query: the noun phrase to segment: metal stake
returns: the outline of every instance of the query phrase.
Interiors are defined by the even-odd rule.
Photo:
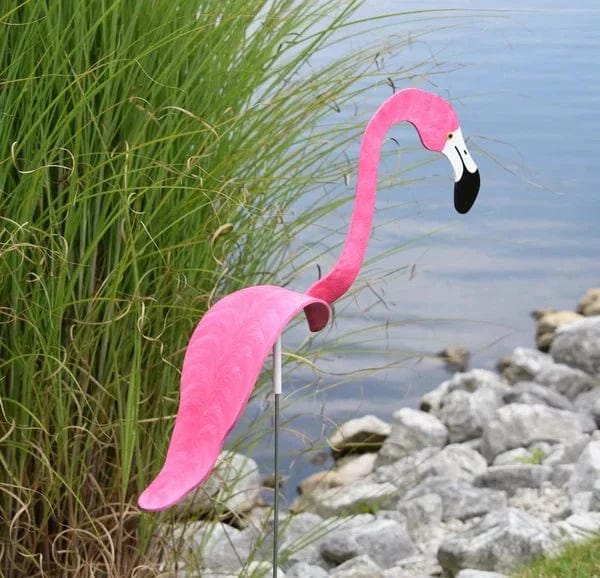
[[[273,578],[277,578],[278,566],[278,552],[279,546],[278,542],[279,508],[279,407],[280,397],[282,390],[282,370],[281,347],[281,336],[278,336],[273,348],[273,380],[274,402],[274,477],[273,520]]]

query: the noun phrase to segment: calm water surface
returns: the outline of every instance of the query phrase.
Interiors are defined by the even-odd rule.
[[[572,2],[539,0],[502,3],[502,12],[489,12],[490,2],[462,0],[452,6],[485,12],[466,12],[450,22],[422,26],[454,25],[451,29],[435,31],[396,56],[387,56],[385,64],[389,72],[433,54],[439,72],[427,80],[415,78],[413,84],[438,92],[455,103],[470,148],[479,165],[482,181],[480,196],[472,212],[465,217],[453,213],[451,169],[441,155],[400,177],[409,181],[382,192],[378,198],[377,225],[369,251],[371,258],[393,247],[411,242],[407,247],[375,263],[361,279],[362,290],[336,308],[337,320],[331,334],[317,337],[314,348],[336,341],[347,345],[316,360],[321,373],[310,389],[301,387],[314,377],[308,370],[286,376],[287,405],[283,412],[289,422],[283,437],[285,467],[291,469],[290,497],[297,481],[315,469],[299,451],[312,447],[333,424],[351,416],[373,413],[387,420],[401,406],[416,406],[421,395],[449,376],[437,360],[421,356],[458,343],[472,350],[472,366],[492,369],[498,359],[520,345],[533,346],[534,325],[529,313],[540,306],[572,309],[586,288],[600,285],[600,160],[600,7],[596,0]],[[439,8],[439,3],[368,0],[361,13],[366,16],[411,8]],[[361,97],[351,112],[366,119],[392,91],[384,85]],[[420,152],[392,155],[383,165],[380,179],[389,181],[404,163],[431,159],[431,153]],[[371,41],[385,47],[389,35],[406,35],[410,29],[399,16],[394,26],[372,33]],[[263,438],[254,452],[265,472],[269,469],[271,438]],[[405,126],[393,129],[392,136],[407,147],[417,142],[413,129]],[[350,209],[345,208],[323,225],[342,230]],[[255,402],[237,431],[241,436],[252,418],[266,409]],[[307,333],[299,328],[284,337],[291,349]],[[389,366],[386,370],[355,374],[355,370]],[[414,356],[399,364],[407,353]]]

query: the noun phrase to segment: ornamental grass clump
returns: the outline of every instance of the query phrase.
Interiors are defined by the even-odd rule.
[[[247,285],[272,281],[284,261],[290,238],[301,228],[336,205],[334,200],[291,222],[286,211],[321,180],[341,176],[339,166],[325,161],[329,153],[358,131],[348,124],[332,133],[321,121],[357,91],[356,80],[377,67],[374,53],[341,58],[316,69],[305,64],[349,23],[360,1],[332,3],[288,0],[155,0],[149,3],[120,0],[25,0],[0,8],[0,569],[5,576],[98,576],[158,573],[148,547],[155,516],[141,516],[134,500],[160,465],[177,403],[179,369],[184,346],[199,316],[222,294]]]

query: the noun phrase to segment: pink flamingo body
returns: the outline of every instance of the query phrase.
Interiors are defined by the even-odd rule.
[[[243,411],[266,358],[288,322],[304,309],[310,329],[317,332],[326,325],[330,316],[329,306],[348,290],[358,275],[366,250],[372,226],[380,151],[387,131],[395,123],[405,121],[415,125],[422,143],[427,149],[444,153],[449,159],[455,171],[455,208],[463,214],[471,208],[479,189],[479,174],[474,162],[468,156],[455,112],[447,102],[436,95],[416,89],[406,89],[395,94],[384,102],[368,124],[362,137],[359,160],[355,202],[348,233],[341,256],[329,274],[315,283],[305,294],[274,286],[257,286],[243,289],[223,298],[208,311],[195,329],[187,348],[182,369],[180,401],[173,432],[163,468],[138,499],[139,507],[148,510],[162,510],[176,503],[206,479],[214,467],[226,437]]]

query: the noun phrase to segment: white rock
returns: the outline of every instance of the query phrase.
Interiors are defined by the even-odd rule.
[[[446,572],[452,577],[462,569],[467,568],[504,572],[513,570],[514,568],[550,551],[553,543],[545,524],[525,512],[512,508],[489,513],[479,523],[463,533],[448,539],[439,547],[438,560]]]
[[[367,415],[365,416],[347,421],[340,426],[328,440],[328,443],[336,457],[350,453],[354,453],[377,452],[391,432],[391,426],[386,422],[373,415]]]
[[[314,473],[303,480],[298,487],[299,493],[304,494],[324,489],[349,485],[365,478],[374,471],[377,453],[366,453],[355,457],[349,456],[337,462],[334,468],[327,470]]]
[[[329,575],[332,578],[383,578],[383,571],[368,555],[363,555],[347,561],[332,570]]]
[[[485,425],[481,448],[483,454],[491,463],[498,454],[510,449],[530,445],[539,441],[554,443],[563,442],[567,443],[575,441],[584,433],[594,427],[589,420],[585,420],[578,414],[553,408],[543,405],[510,404],[497,409],[496,417]]]
[[[426,447],[442,447],[446,444],[448,437],[448,430],[438,418],[428,413],[410,408],[403,408],[393,413],[392,429],[390,436],[386,439],[379,453],[377,464],[390,463]]]
[[[552,471],[550,467],[546,466],[530,464],[511,464],[507,465],[491,466],[484,473],[475,478],[473,482],[476,487],[483,487],[503,491],[512,496],[519,488],[541,488],[544,483],[550,479]]]
[[[399,492],[397,487],[391,483],[359,482],[352,485],[338,488],[331,488],[301,496],[294,504],[294,509],[302,510],[315,513],[325,518],[338,515],[350,515],[390,508],[396,502]]]
[[[494,572],[489,572],[485,571],[468,569],[464,569],[459,572],[456,576],[456,578],[510,578],[505,574]]]
[[[581,453],[575,465],[574,471],[568,484],[568,490],[571,495],[581,492],[588,491],[592,491],[596,480],[600,477],[600,440],[590,442]]]
[[[550,352],[554,359],[559,362],[582,370],[591,375],[600,375],[600,315],[587,317],[580,321],[561,327],[557,333],[552,345]]]
[[[288,578],[329,578],[329,573],[321,567],[309,564],[305,562],[298,562],[289,568],[286,573]]]

